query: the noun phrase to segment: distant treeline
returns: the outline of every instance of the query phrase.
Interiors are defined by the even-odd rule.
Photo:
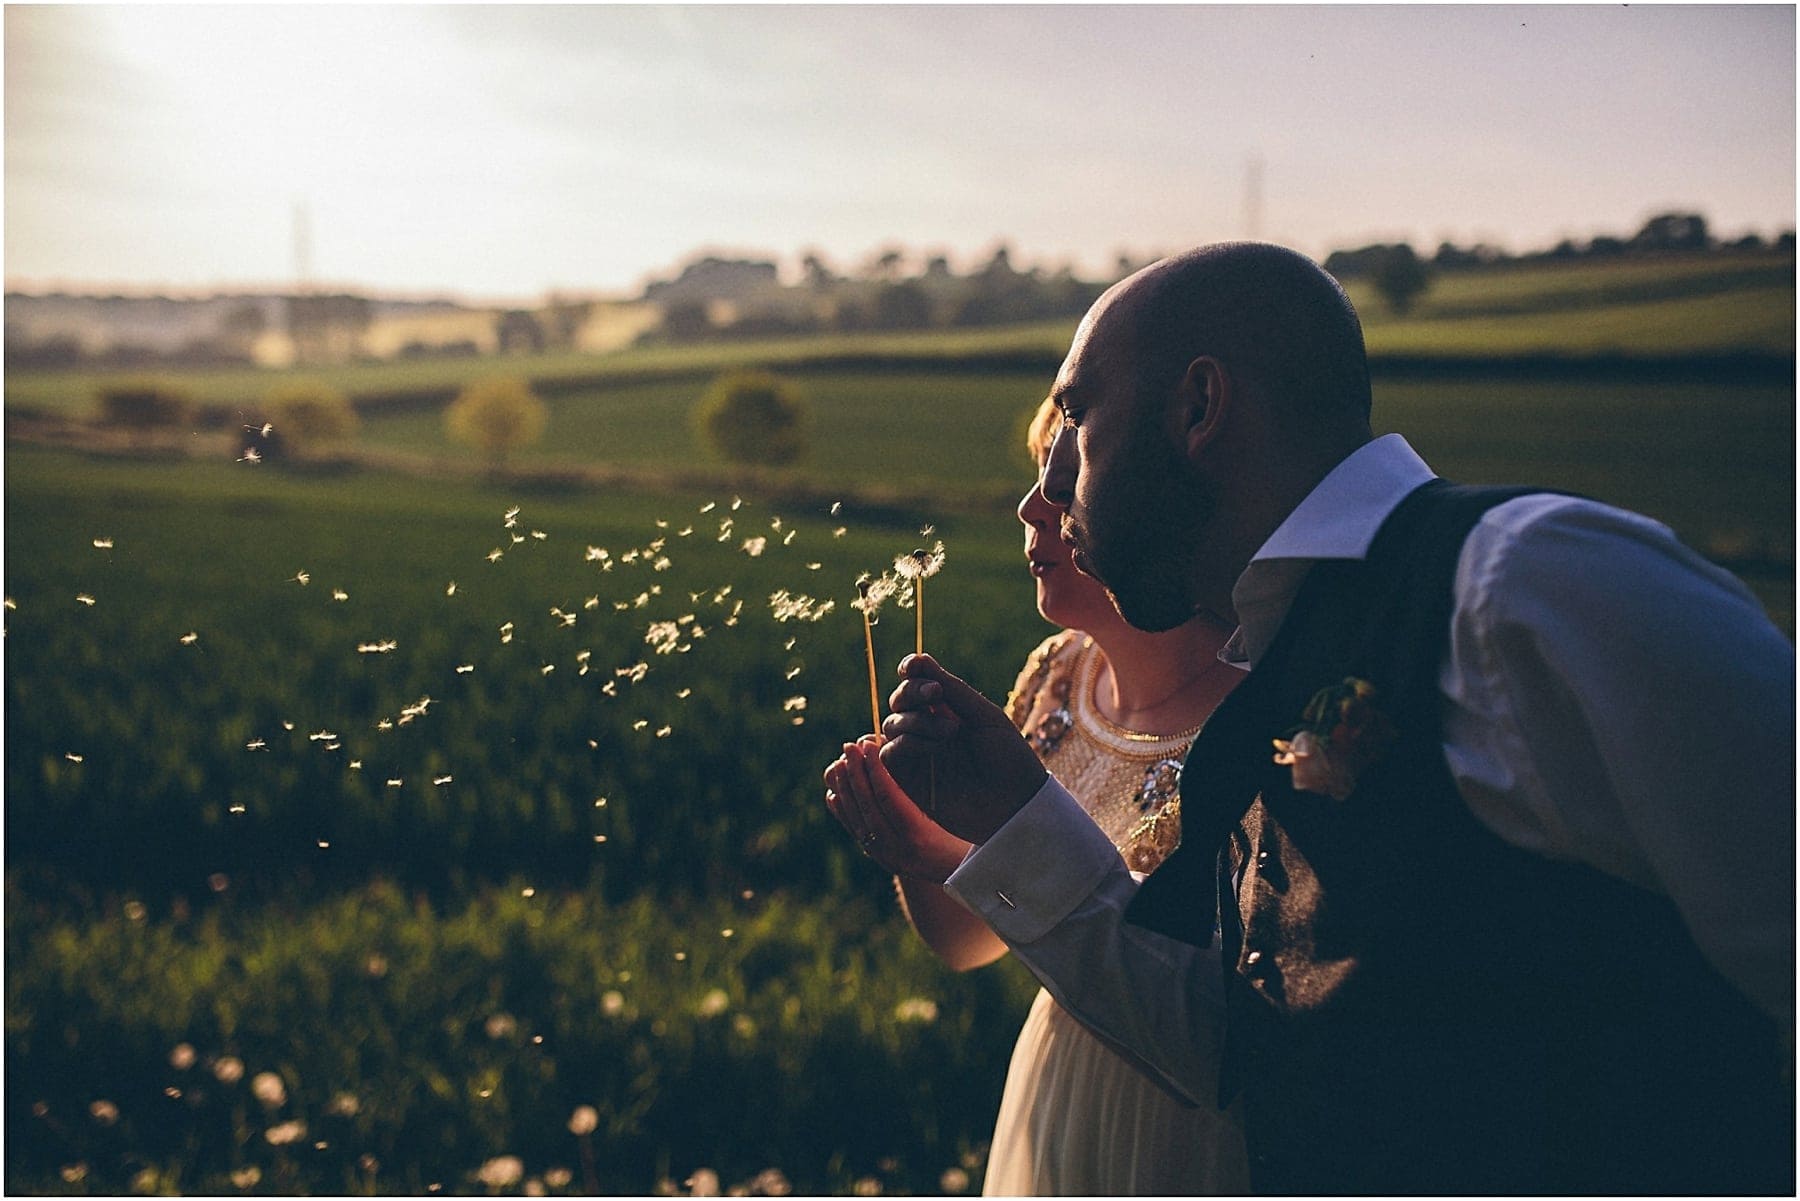
[[[968,329],[1079,317],[1110,283],[1159,258],[1120,255],[1105,279],[1081,279],[1071,268],[1015,267],[1011,248],[1001,243],[980,266],[959,275],[943,255],[919,256],[895,244],[883,248],[852,270],[841,272],[816,251],[803,254],[799,282],[783,283],[776,261],[708,256],[688,262],[672,278],[651,281],[635,303],[654,312],[638,342],[678,344],[838,332]],[[252,364],[255,344],[268,332],[284,336],[298,365],[372,360],[366,334],[392,303],[352,294],[224,297],[184,302],[158,297],[143,300],[171,323],[182,304],[206,308],[188,315],[189,334],[155,345],[122,321],[100,342],[59,329],[47,334],[28,315],[30,305],[71,299],[9,293],[5,350],[8,363],[21,369],[183,367],[198,368]],[[1790,229],[1769,240],[1753,233],[1728,242],[1715,238],[1700,213],[1671,212],[1655,215],[1631,236],[1599,235],[1582,243],[1567,238],[1549,248],[1516,255],[1483,242],[1462,247],[1446,240],[1427,256],[1405,242],[1335,250],[1324,259],[1325,268],[1343,280],[1368,279],[1394,313],[1405,314],[1438,273],[1469,272],[1525,263],[1595,262],[1677,254],[1793,254],[1795,235]],[[434,358],[570,350],[582,347],[582,330],[609,302],[552,294],[537,308],[469,309],[439,302],[419,306],[476,317],[482,342],[470,338],[467,323],[435,340],[421,336],[397,346],[387,357]]]

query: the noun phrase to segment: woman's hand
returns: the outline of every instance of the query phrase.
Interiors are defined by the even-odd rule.
[[[972,845],[944,830],[923,813],[883,766],[878,753],[880,742],[867,735],[854,744],[845,744],[843,755],[824,772],[827,808],[871,859],[893,873],[942,884],[960,864]]]

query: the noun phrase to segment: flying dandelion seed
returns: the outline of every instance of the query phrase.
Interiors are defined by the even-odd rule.
[[[666,725],[656,729],[655,736],[658,738],[663,738],[668,736],[673,731],[671,726]]]
[[[617,697],[617,686],[615,681],[609,681],[603,685],[601,690],[603,694],[609,697]]]
[[[633,607],[642,608],[648,604],[651,597],[651,593],[647,591],[639,594],[633,601]]]
[[[541,675],[547,675],[552,673],[555,669],[555,665],[547,663],[541,667],[540,671]]]
[[[623,601],[613,602],[613,608],[617,611],[625,611],[634,606],[629,602]]]
[[[453,779],[452,775],[447,774],[442,776],[435,776],[432,781],[435,786],[441,786],[451,783]]]
[[[787,698],[783,703],[783,712],[794,712],[806,710],[808,698],[803,695],[798,695]]]
[[[730,507],[731,511],[736,511],[741,508],[743,501],[741,497],[735,497],[735,495]]]
[[[771,531],[780,532],[783,526],[783,521],[781,517],[777,515],[772,518],[771,523]]]
[[[503,513],[504,528],[515,528],[517,524],[517,519],[520,513],[520,506],[513,506]]]
[[[453,580],[448,582],[445,592],[446,596],[455,596],[457,589],[457,583]]]
[[[77,602],[90,607],[95,605],[96,601],[94,597],[85,593],[78,593],[75,598]]]
[[[286,731],[290,732],[295,729],[295,724],[291,721],[283,720],[281,724]]]
[[[797,665],[787,670],[785,674],[785,679],[791,681],[797,677],[803,670],[802,666]]]
[[[385,785],[390,788],[398,788],[403,786],[403,778],[388,778]]]
[[[640,731],[646,728],[649,724],[647,719],[639,719],[633,722],[632,729],[635,731]]]
[[[662,655],[674,652],[682,634],[678,623],[669,621],[652,622],[645,633],[645,643],[652,646],[655,654]]]
[[[273,429],[272,423],[265,423],[260,426],[244,425],[244,429],[266,439],[272,433]]]
[[[241,457],[235,461],[254,465],[259,463],[263,460],[260,454],[254,447],[247,447]]]
[[[672,564],[671,560],[666,556],[660,556],[653,562],[652,567],[654,571],[660,572],[668,569]]]
[[[65,753],[65,759],[73,763],[79,764],[84,762],[84,755],[75,753]]]
[[[676,693],[677,699],[687,699],[692,693],[692,688],[683,688]]]
[[[760,556],[764,551],[767,541],[765,537],[759,536],[744,540],[741,548],[743,552],[753,558]]]
[[[354,770],[361,770],[363,766],[363,762],[360,760],[351,760],[348,764],[349,769]]]
[[[508,643],[512,640],[514,627],[512,622],[508,621],[499,628],[502,643]]]
[[[497,563],[503,556],[503,550],[497,547],[489,552],[485,559],[491,563]]]
[[[599,808],[605,808],[609,800],[605,797],[599,797],[594,802],[594,807]]]
[[[113,549],[114,545],[114,540],[110,537],[106,538],[96,538],[92,540],[92,545],[97,549]]]
[[[516,533],[510,536],[510,545],[516,545],[521,543],[526,540],[525,536]]]
[[[330,845],[329,840],[320,840],[316,843],[319,849],[328,849]]]
[[[651,553],[661,551],[666,544],[666,537],[659,537],[648,544],[645,549],[646,557]]]
[[[834,528],[832,537],[836,538],[842,538],[847,532],[847,527],[842,526]]]
[[[397,649],[397,642],[393,640],[380,640],[382,641],[359,643],[357,649],[359,653],[370,654],[382,654],[389,653]]]
[[[349,598],[348,593],[340,588],[334,588],[332,592],[332,599],[336,602],[346,602]]]
[[[310,583],[310,573],[304,570],[300,570],[292,579],[303,587]]]
[[[530,535],[533,539],[541,541],[547,540],[548,534],[542,530],[534,530],[530,531]]]
[[[810,562],[805,565],[807,570],[812,571],[819,571],[822,567],[822,563],[818,562]]]
[[[592,654],[591,649],[584,649],[575,655],[576,661],[585,663],[590,659]]]
[[[180,643],[184,645],[193,645],[198,641],[199,637],[198,632],[189,632],[179,639]]]
[[[583,605],[584,610],[590,610],[597,609],[600,604],[600,598],[597,594],[586,598]]]
[[[456,666],[455,671],[458,674],[465,674],[472,673],[475,669],[473,664],[464,664]]]
[[[782,545],[786,546],[791,544],[798,531],[796,530],[789,530],[782,540]]]
[[[234,803],[229,806],[228,811],[232,814],[242,814],[246,812],[246,806],[241,803]]]
[[[789,638],[783,646],[784,651],[792,651],[797,643],[797,638]]]
[[[387,731],[394,729],[394,722],[390,719],[384,718],[377,721],[376,728],[380,731]]]
[[[677,537],[689,537],[693,532],[693,526],[689,525],[677,532]]]
[[[4,608],[8,610],[17,610],[17,605],[15,599],[10,596],[5,596],[3,602]]]
[[[716,502],[708,502],[698,510],[699,513],[704,514],[710,512],[716,508]]]
[[[607,842],[607,836],[602,834],[593,836],[593,841],[598,844]]]
[[[308,735],[310,741],[331,741],[337,739],[339,736],[333,732],[322,730]]]
[[[246,749],[251,751],[266,750],[268,745],[264,739],[254,739],[246,743]]]

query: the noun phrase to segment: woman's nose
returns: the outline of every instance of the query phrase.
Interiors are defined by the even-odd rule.
[[[1057,510],[1066,511],[1072,502],[1079,464],[1074,431],[1066,424],[1059,431],[1051,446],[1036,490],[1050,506]]]
[[[1041,477],[1035,481],[1019,502],[1016,512],[1021,522],[1027,526],[1048,528],[1057,518],[1057,512],[1044,497],[1041,490]]]

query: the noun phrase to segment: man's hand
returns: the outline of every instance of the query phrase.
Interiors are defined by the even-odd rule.
[[[969,842],[981,844],[1026,804],[1042,785],[1047,774],[1040,760],[1003,711],[958,677],[946,671],[926,654],[908,656],[899,666],[903,681],[890,697],[891,715],[884,720],[880,760],[908,795],[921,803],[938,825]]]
[[[825,771],[827,808],[870,858],[891,872],[940,884],[960,865],[971,845],[937,825],[903,792],[879,760],[877,739],[866,735],[856,743],[844,745],[844,754]]]

